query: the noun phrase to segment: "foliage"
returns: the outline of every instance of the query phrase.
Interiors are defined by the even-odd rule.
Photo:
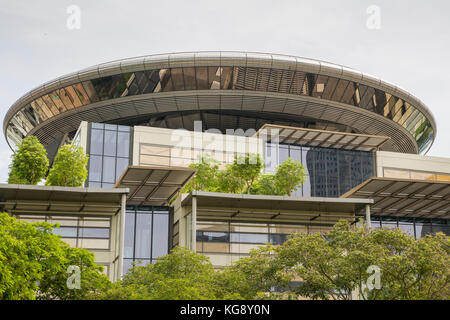
[[[301,163],[295,160],[289,158],[282,163],[282,164],[278,166],[275,176],[276,183],[277,189],[281,194],[285,194],[289,196],[295,191],[297,190],[298,186],[302,185],[305,181],[305,170]]]
[[[283,192],[279,186],[279,183],[276,175],[272,174],[263,174],[256,182],[251,192],[252,194],[267,195],[277,195],[282,196],[287,194]]]
[[[47,171],[49,164],[46,151],[44,147],[35,136],[30,136],[23,139],[21,143],[19,144],[16,152],[12,158],[12,162],[10,165],[10,170],[8,183],[13,184],[28,184],[35,185],[43,179]]]
[[[397,229],[379,229],[368,232],[362,227],[351,226],[347,221],[340,221],[327,235],[317,234],[294,234],[283,244],[277,247],[270,246],[258,248],[251,253],[249,258],[245,258],[237,262],[225,272],[231,272],[241,276],[240,287],[235,290],[248,299],[265,297],[261,293],[267,292],[269,287],[276,286],[287,289],[284,295],[269,294],[268,297],[297,298],[349,300],[359,296],[363,299],[446,299],[450,299],[450,278],[449,237],[441,233],[416,240]],[[372,275],[367,269],[371,266],[378,266],[381,271],[380,280],[381,288],[368,291],[365,286]],[[301,280],[301,284],[293,287],[288,283],[293,280]],[[271,255],[266,254],[270,251]]]
[[[210,192],[258,194],[263,195],[290,195],[305,181],[305,172],[303,166],[298,162],[294,160],[288,159],[279,166],[275,174],[261,174],[263,165],[259,155],[255,154],[249,154],[245,156],[236,156],[232,165],[227,165],[225,169],[220,169],[217,161],[207,156],[203,156],[198,163],[191,164],[190,167],[197,169],[196,175],[182,191],[188,193],[194,190]]]
[[[59,149],[54,161],[53,165],[49,172],[46,182],[46,185],[57,186],[66,186],[77,187],[82,186],[87,177],[87,171],[88,157],[81,146],[73,145],[64,145]]]
[[[197,300],[212,299],[241,298],[235,294],[228,295],[227,291],[216,285],[219,280],[216,278],[219,273],[215,272],[212,265],[207,257],[190,251],[189,249],[182,247],[175,247],[171,253],[161,258],[153,264],[148,264],[145,266],[132,266],[122,280],[115,283],[112,288],[106,291],[103,296],[104,299],[125,300],[129,299],[146,300]]]
[[[104,267],[94,264],[94,255],[85,249],[73,248],[61,240],[59,236],[53,234],[52,229],[56,226],[46,223],[30,223],[10,217],[5,213],[0,213],[0,299],[83,299],[94,298],[98,292],[109,285],[109,281],[106,276],[100,273]],[[71,265],[76,265],[80,267],[81,273],[81,289],[68,289],[66,283],[69,276],[66,269]]]
[[[260,177],[263,166],[261,159],[259,154],[247,154],[245,157],[240,155],[236,155],[233,163],[230,167],[230,173],[235,177],[244,181],[246,186],[245,193],[250,194],[253,186],[256,180]]]
[[[197,171],[193,179],[184,187],[183,192],[189,193],[195,190],[212,192],[216,191],[218,183],[217,177],[219,173],[219,166],[217,161],[207,155],[205,155],[200,157],[198,162],[190,164],[189,167],[197,170]]]

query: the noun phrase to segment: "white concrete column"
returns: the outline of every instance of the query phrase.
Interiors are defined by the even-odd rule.
[[[367,230],[370,231],[371,229],[371,214],[370,205],[368,204],[366,204],[365,209],[365,217]]]
[[[196,196],[192,196],[192,203],[191,222],[191,250],[194,252],[196,252],[196,231],[197,211],[197,200]]]
[[[126,194],[122,194],[121,203],[121,207],[118,222],[119,229],[118,227],[119,234],[118,235],[119,243],[118,247],[119,251],[118,256],[118,261],[117,280],[121,279],[123,272],[123,257],[124,245],[125,225],[126,203]]]

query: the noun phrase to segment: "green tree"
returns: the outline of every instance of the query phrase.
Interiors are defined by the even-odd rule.
[[[18,148],[12,158],[12,162],[10,168],[8,183],[13,184],[28,184],[35,185],[41,181],[45,177],[49,164],[46,151],[44,147],[35,136],[30,136],[23,139],[21,143],[19,143]]]
[[[280,193],[285,194],[289,196],[299,188],[305,181],[305,171],[303,165],[299,162],[295,160],[289,158],[282,163],[282,164],[278,166],[275,176],[277,190],[280,190]]]
[[[261,159],[259,154],[247,154],[245,157],[240,155],[236,155],[233,163],[230,167],[230,171],[233,176],[244,181],[246,187],[244,191],[245,193],[250,194],[253,186],[256,180],[260,177],[263,166]]]
[[[88,157],[81,146],[73,145],[64,145],[59,149],[54,161],[53,165],[49,172],[46,182],[46,185],[55,186],[66,186],[77,187],[82,186],[87,177],[87,171]]]
[[[283,244],[276,247],[270,246],[257,249],[241,262],[235,263],[229,270],[236,274],[241,274],[241,288],[255,288],[239,294],[248,299],[261,297],[261,292],[267,291],[268,286],[284,287],[287,291],[283,297],[304,297],[315,299],[349,300],[358,296],[363,299],[385,299],[390,300],[413,299],[441,299],[448,300],[450,296],[450,238],[441,233],[416,240],[399,229],[379,229],[368,232],[362,227],[351,226],[348,221],[339,221],[328,234],[294,234]],[[380,289],[367,290],[366,286],[373,273],[368,271],[372,265],[380,269]],[[288,283],[293,279],[302,280],[302,285],[293,287]],[[271,254],[265,254],[269,249]]]
[[[5,213],[0,213],[0,299],[87,299],[96,297],[98,293],[109,286],[109,281],[105,275],[101,273],[104,267],[94,264],[94,255],[85,249],[73,248],[61,240],[59,236],[52,233],[53,228],[58,226],[45,223],[30,223],[10,217]],[[69,276],[66,269],[71,265],[80,266],[81,276],[81,284],[80,289],[67,289],[67,280]]]
[[[125,300],[129,299],[148,300],[202,300],[206,299],[239,298],[239,295],[228,295],[227,291],[215,286],[217,273],[213,269],[212,265],[207,257],[203,255],[197,254],[184,247],[175,247],[171,253],[159,259],[155,263],[144,266],[135,266],[130,269],[121,281],[116,282],[112,288],[105,292],[103,299],[114,299]]]
[[[265,195],[277,195],[282,196],[287,194],[280,188],[280,184],[278,180],[276,175],[272,174],[263,174],[256,182],[251,192],[252,194]]]
[[[219,163],[214,159],[207,155],[204,155],[200,157],[198,162],[190,164],[189,167],[197,170],[194,178],[184,187],[182,192],[187,193],[194,191],[203,191],[212,192],[216,191],[218,185]]]
[[[216,191],[224,193],[232,193],[239,194],[244,192],[245,186],[245,181],[240,177],[235,175],[236,171],[234,170],[232,165],[226,165],[226,169],[218,171],[217,176],[218,184],[217,182],[217,187]]]

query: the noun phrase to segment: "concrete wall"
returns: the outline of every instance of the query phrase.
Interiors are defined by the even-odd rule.
[[[383,171],[384,168],[388,168],[406,170],[411,170],[427,172],[450,174],[450,158],[436,157],[417,155],[382,151],[378,151],[376,154],[376,172],[377,176],[382,177],[384,176]]]
[[[161,165],[180,166],[187,166],[191,163],[197,160],[199,155],[207,153],[217,160],[222,163],[231,163],[234,159],[234,154],[257,153],[263,158],[264,150],[264,145],[262,140],[257,138],[204,132],[196,132],[179,129],[177,130],[162,128],[134,126],[133,153],[132,165],[140,165],[153,164],[148,162],[150,157],[158,152],[149,152],[145,156],[144,148],[148,149],[161,147],[161,156],[170,158],[172,161]]]

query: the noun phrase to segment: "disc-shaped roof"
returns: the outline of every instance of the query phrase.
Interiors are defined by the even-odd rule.
[[[420,100],[399,87],[374,77],[346,67],[316,60],[282,55],[239,52],[193,52],[156,55],[120,60],[98,65],[50,81],[24,95],[10,108],[4,120],[4,130],[8,143],[12,147],[27,135],[36,135],[44,145],[49,145],[69,133],[76,131],[81,121],[120,123],[123,119],[139,119],[159,114],[212,111],[237,113],[242,116],[255,113],[272,117],[275,125],[279,116],[295,119],[299,117],[315,120],[320,123],[342,125],[355,133],[386,136],[391,138],[381,149],[409,153],[426,153],[436,136],[436,125],[432,114]]]

